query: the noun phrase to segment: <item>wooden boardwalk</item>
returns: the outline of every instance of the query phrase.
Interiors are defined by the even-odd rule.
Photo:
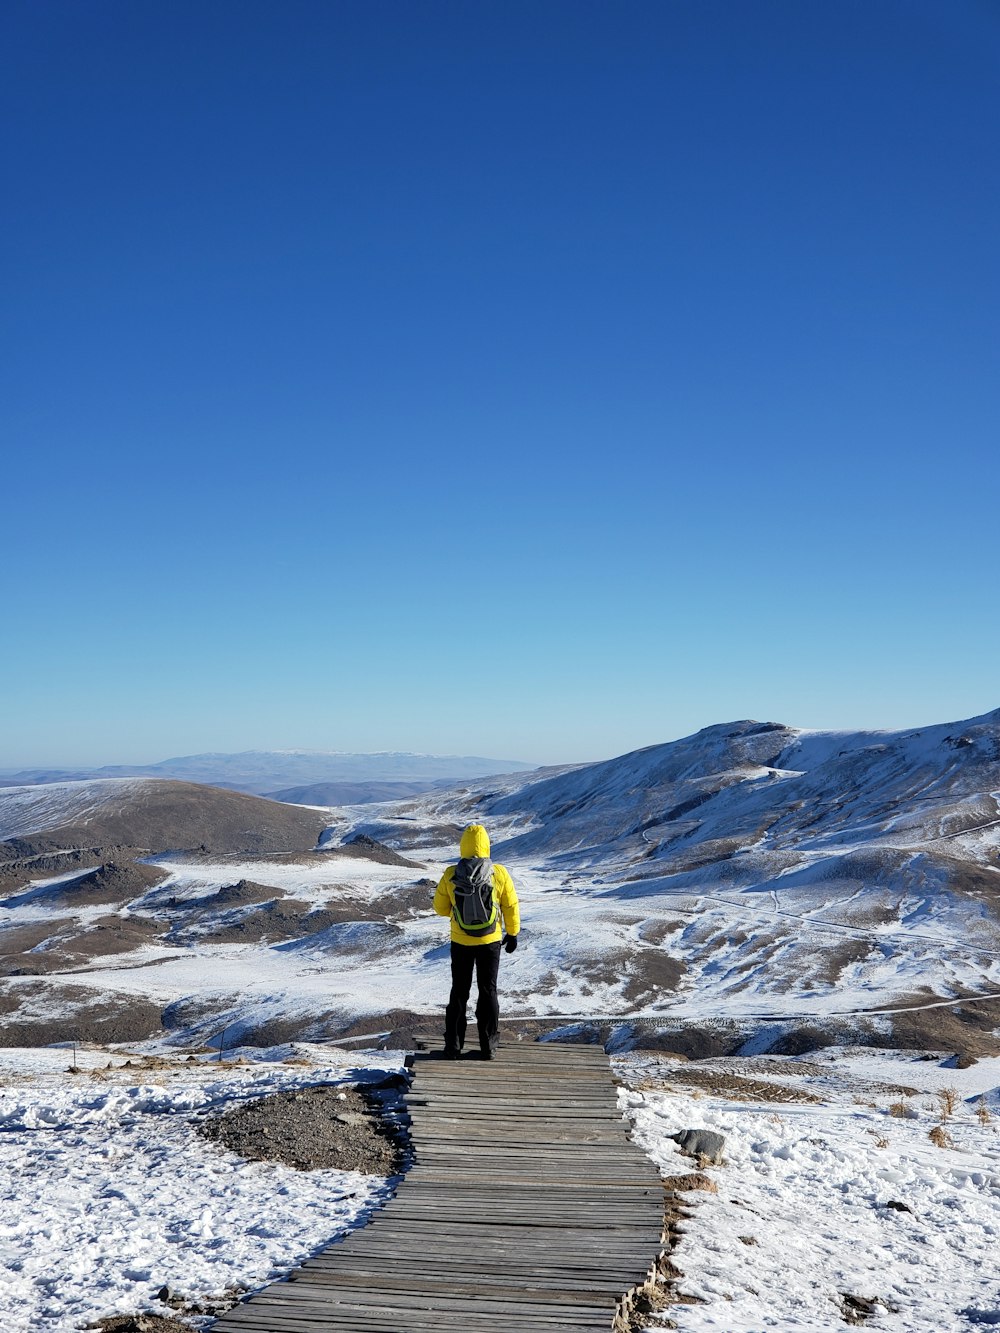
[[[611,1333],[619,1298],[647,1281],[662,1250],[664,1194],[656,1168],[627,1137],[607,1058],[598,1046],[509,1043],[492,1062],[415,1057],[413,1084],[407,1096],[414,1160],[395,1197],[372,1221],[225,1315],[213,1327],[213,1333],[419,1333],[488,1330],[492,1333]]]

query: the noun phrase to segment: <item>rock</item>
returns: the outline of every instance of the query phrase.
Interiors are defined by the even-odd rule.
[[[679,1146],[682,1153],[697,1158],[707,1164],[718,1165],[722,1163],[725,1138],[719,1133],[702,1129],[687,1129],[670,1136]]]
[[[863,1324],[868,1318],[879,1313],[880,1307],[890,1312],[896,1312],[897,1307],[878,1297],[870,1298],[847,1293],[841,1293],[843,1317],[845,1323],[853,1325]]]
[[[883,1206],[888,1209],[903,1213],[913,1213],[913,1211],[909,1206],[902,1202],[897,1200],[888,1200]]]

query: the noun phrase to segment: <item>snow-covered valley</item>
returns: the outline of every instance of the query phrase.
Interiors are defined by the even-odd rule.
[[[725,1133],[727,1165],[708,1171],[718,1190],[687,1194],[673,1256],[676,1327],[745,1333],[839,1327],[851,1310],[875,1330],[956,1330],[1000,1322],[1000,1296],[989,1256],[1000,1221],[1000,1152],[996,1135],[1000,1048],[1000,714],[908,733],[812,734],[770,724],[736,722],[600,764],[481,779],[392,803],[316,810],[147,778],[0,789],[0,962],[0,1122],[5,1144],[0,1284],[6,1327],[64,1332],[112,1312],[155,1307],[155,1290],[184,1281],[190,1309],[284,1271],[388,1197],[386,1180],[239,1161],[191,1137],[192,1116],[274,1089],[330,1082],[363,1065],[397,1069],[415,1031],[437,1032],[448,987],[447,924],[430,910],[434,885],[468,822],[485,823],[522,899],[522,944],[502,960],[500,984],[505,1041],[551,1035],[605,1041],[623,1080],[622,1110],[667,1176],[690,1171],[667,1135],[692,1124]],[[927,1137],[940,1119],[939,1091],[957,1090],[941,1147]],[[67,1074],[68,1054],[45,1043],[78,1041],[78,1073]],[[149,1055],[165,1063],[155,1078],[133,1067]]]
[[[136,838],[136,780],[0,790],[0,833],[18,837],[20,861],[8,867],[0,933],[6,976],[0,984],[9,1041],[64,1017],[56,1037],[112,1035],[93,1016],[139,999],[148,1007],[149,1030],[121,1033],[130,1040],[155,1035],[161,1024],[179,1040],[262,1039],[350,1035],[361,1024],[393,1030],[439,1012],[447,973],[446,925],[430,911],[433,885],[456,850],[458,832],[472,820],[488,825],[496,858],[511,868],[522,903],[523,947],[503,965],[505,1018],[695,1023],[841,1022],[840,1035],[866,1015],[861,1038],[949,1028],[949,1042],[990,1043],[1000,982],[1000,712],[979,719],[912,733],[806,734],[772,724],[734,723],[597,765],[501,776],[391,804],[302,811],[317,824],[270,831],[301,851],[171,850],[117,850],[110,870],[99,854],[61,874],[51,829],[125,829]],[[169,836],[185,834],[173,784],[137,783],[148,820],[170,796]],[[229,847],[241,820],[297,808],[205,788],[212,798],[254,803],[230,815]],[[45,837],[41,875],[29,856]],[[318,851],[308,844],[325,822]]]
[[[1000,1224],[1000,1058],[987,1058],[966,1069],[914,1052],[832,1047],[805,1057],[741,1055],[688,1062],[678,1055],[635,1052],[614,1057],[622,1114],[665,1178],[671,1234],[665,1316],[684,1331],[820,1333],[855,1321],[885,1333],[959,1333],[1000,1320],[1000,1291],[994,1255]],[[277,1092],[379,1077],[402,1070],[403,1052],[345,1052],[309,1045],[234,1050],[221,1064],[213,1055],[180,1060],[168,1045],[150,1043],[141,1050],[80,1048],[71,1074],[69,1048],[0,1051],[0,1201],[0,1311],[10,1333],[69,1333],[118,1314],[179,1312],[186,1327],[211,1328],[211,1310],[275,1279],[389,1203],[395,1181],[351,1171],[297,1171],[276,1161],[247,1161],[206,1141],[196,1130],[200,1117]],[[725,1137],[724,1162],[698,1169],[670,1137],[686,1128],[709,1129]],[[649,1331],[665,1326],[650,1316]]]

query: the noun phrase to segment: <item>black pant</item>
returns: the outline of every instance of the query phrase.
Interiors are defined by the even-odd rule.
[[[464,1043],[466,1032],[466,1009],[470,993],[473,971],[475,969],[478,991],[476,1014],[480,1047],[485,1052],[496,1049],[499,1020],[499,1008],[497,992],[497,980],[501,948],[501,942],[491,944],[467,945],[451,942],[452,987],[446,1011],[445,1044],[447,1049],[460,1050]]]

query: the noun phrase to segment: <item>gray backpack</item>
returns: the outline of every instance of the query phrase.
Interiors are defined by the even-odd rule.
[[[488,856],[460,859],[455,868],[453,881],[455,905],[453,912],[454,919],[463,932],[474,937],[487,935],[495,930],[498,920],[498,904],[494,885],[493,864]]]

